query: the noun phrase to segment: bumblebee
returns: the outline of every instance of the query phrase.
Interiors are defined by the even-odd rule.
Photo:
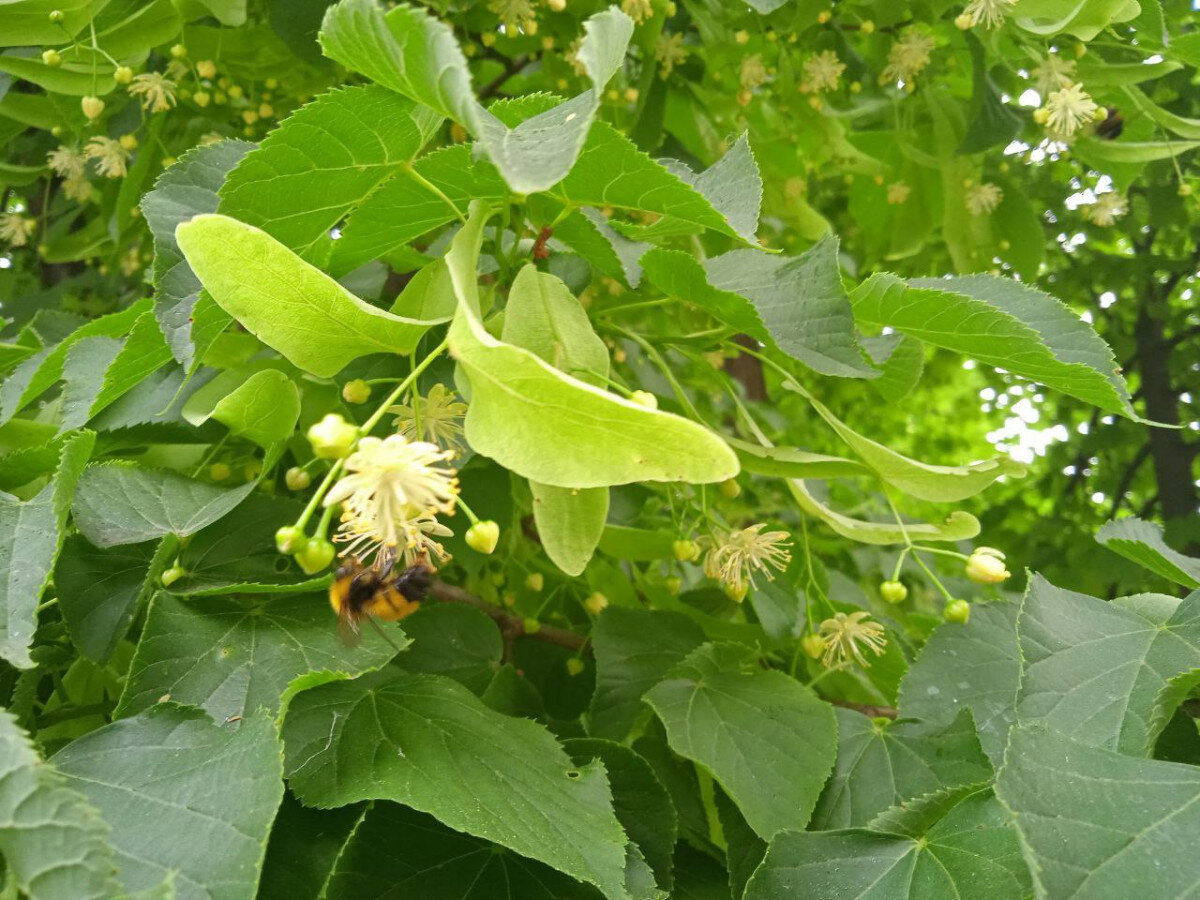
[[[387,560],[378,568],[365,566],[356,558],[351,557],[337,571],[329,590],[330,604],[338,616],[338,630],[343,642],[352,647],[361,640],[360,625],[364,617],[383,634],[375,620],[394,621],[402,619],[416,611],[429,590],[432,580],[432,570],[421,562],[397,572],[394,559]]]

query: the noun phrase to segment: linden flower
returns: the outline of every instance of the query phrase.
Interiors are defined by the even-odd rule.
[[[819,92],[837,90],[840,78],[846,67],[839,59],[836,53],[830,50],[826,50],[807,58],[803,64],[804,77],[800,84],[800,89],[805,92]]]
[[[976,547],[968,559],[965,566],[965,573],[971,581],[984,584],[995,584],[1002,583],[1010,577],[1011,573],[1007,570],[1004,559],[1004,553],[996,549],[988,547]]]
[[[767,81],[768,73],[760,54],[755,54],[745,58],[742,63],[739,75],[739,81],[743,89],[750,90],[759,86]]]
[[[881,83],[900,81],[909,82],[930,63],[930,54],[936,45],[935,40],[923,31],[911,28],[906,30],[890,49],[887,64],[880,77]]]
[[[976,26],[982,22],[989,29],[1002,25],[1009,10],[1016,4],[1017,0],[972,0],[965,8],[963,13],[968,19],[971,26]]]
[[[349,544],[344,554],[369,548],[372,554],[383,547],[393,550],[411,549],[425,541],[421,536],[439,532],[429,520],[435,512],[452,512],[458,490],[456,471],[444,464],[454,455],[428,442],[413,442],[398,434],[386,438],[364,437],[346,461],[347,474],[333,486],[324,499],[324,506],[341,503],[344,509],[338,539]]]
[[[1081,126],[1088,124],[1096,119],[1100,109],[1079,82],[1056,91],[1051,92],[1044,107],[1044,121],[1049,131],[1056,137],[1068,138],[1075,134]]]
[[[419,560],[432,560],[439,564],[449,558],[443,546],[432,538],[452,536],[453,532],[441,523],[432,515],[423,515],[409,521],[404,528],[405,541],[399,551],[405,567],[411,567]]]
[[[1003,192],[1000,187],[992,183],[982,183],[969,186],[964,198],[964,203],[969,212],[974,216],[981,216],[990,214],[998,207],[1003,198]]]
[[[869,614],[864,611],[856,611],[849,614],[840,612],[820,623],[819,632],[826,643],[822,662],[827,668],[853,661],[865,668],[870,666],[862,651],[862,647],[869,649],[877,656],[882,654],[886,645],[885,629],[879,623],[869,620]]]
[[[88,201],[93,195],[93,187],[84,173],[66,178],[62,183],[63,194],[69,199],[78,202]]]
[[[653,16],[653,7],[650,0],[623,0],[621,7],[622,11],[635,21],[635,23],[640,24]]]
[[[579,57],[579,52],[581,48],[583,39],[580,37],[573,42],[564,55],[564,59],[571,65],[577,75],[582,76],[586,75],[587,71],[586,67]]]
[[[526,0],[489,0],[488,9],[500,19],[507,35],[514,36],[518,30],[523,27],[528,31],[531,23],[535,22],[536,14],[532,4]]]
[[[457,401],[456,394],[440,383],[434,386],[426,397],[417,397],[415,407],[408,405],[400,405],[389,408],[389,412],[397,414],[396,426],[399,433],[411,441],[427,441],[447,449],[461,449],[460,436],[464,433],[460,421],[467,411],[467,404]]]
[[[667,79],[675,67],[686,60],[688,52],[683,43],[683,38],[681,34],[676,33],[669,35],[660,35],[656,42],[654,50],[655,59],[661,65],[661,78]]]
[[[120,262],[120,267],[123,274],[127,277],[131,276],[139,270],[142,266],[139,249],[136,245],[131,247],[127,253],[123,256]]]
[[[47,155],[47,164],[56,174],[65,179],[76,177],[84,173],[87,157],[77,149],[65,146],[60,146]]]
[[[1075,80],[1076,63],[1072,60],[1067,60],[1056,54],[1048,54],[1046,58],[1036,67],[1032,71],[1039,93],[1046,95],[1051,92],[1070,86]]]
[[[28,242],[28,237],[36,231],[37,223],[35,219],[25,217],[18,213],[8,213],[0,217],[0,239],[14,248],[25,246]]]
[[[762,571],[769,579],[773,577],[770,568],[783,569],[790,561],[788,534],[782,531],[763,532],[766,524],[759,523],[740,530],[732,531],[720,537],[708,551],[703,566],[706,575],[737,591],[743,590],[749,577],[755,570]]]
[[[155,113],[166,111],[175,105],[175,97],[176,83],[158,72],[152,72],[136,75],[126,91],[132,96],[140,97],[143,109]]]
[[[888,185],[887,192],[887,203],[893,205],[900,205],[906,202],[911,193],[911,188],[903,182],[895,182]]]
[[[123,177],[127,171],[127,163],[131,154],[116,140],[103,136],[96,136],[89,141],[85,151],[87,158],[97,160],[97,171],[104,176],[112,178]]]
[[[1116,192],[1109,192],[1099,196],[1095,203],[1085,205],[1082,210],[1084,217],[1089,221],[1097,226],[1106,227],[1112,226],[1118,218],[1128,213],[1128,204],[1124,196]]]

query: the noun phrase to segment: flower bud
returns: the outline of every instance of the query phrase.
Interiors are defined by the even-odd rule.
[[[966,600],[958,599],[947,603],[944,610],[944,617],[947,622],[959,624],[966,624],[970,616],[970,605]]]
[[[177,563],[165,570],[160,577],[161,584],[164,588],[169,587],[187,574],[186,570]]]
[[[972,17],[964,12],[955,18],[954,23],[957,28],[961,30],[968,30],[972,27],[973,23]]]
[[[217,69],[215,63],[211,60],[201,60],[196,65],[197,73],[203,78],[211,79],[215,77]]]
[[[55,9],[48,14],[49,22],[56,24],[61,23],[64,19],[64,13],[60,10]]]
[[[871,20],[865,20],[860,25],[860,33],[864,35],[871,35],[876,29],[875,23]]]
[[[84,114],[89,120],[94,121],[103,113],[105,106],[104,101],[93,95],[89,95],[81,98],[81,108]]]
[[[804,636],[801,641],[801,646],[806,655],[813,659],[819,659],[826,649],[826,642],[824,638],[817,634],[810,633]]]
[[[907,588],[903,583],[893,580],[883,581],[880,587],[880,594],[885,601],[891,604],[898,604],[903,602],[907,598],[908,594]]]
[[[996,584],[1001,583],[1009,578],[1011,574],[1005,566],[1003,553],[992,548],[980,547],[975,549],[966,562],[966,574],[969,579],[977,583],[986,584]]]
[[[741,493],[741,488],[739,483],[733,479],[729,479],[720,483],[719,488],[721,494],[728,499],[733,499],[738,497]]]
[[[275,538],[277,550],[282,554],[289,555],[299,550],[306,539],[305,530],[296,526],[283,526],[276,531]]]
[[[541,628],[541,623],[536,618],[528,617],[523,620],[523,629],[526,634],[535,634],[539,632]]]
[[[676,576],[671,576],[665,579],[665,585],[669,593],[673,596],[678,595],[682,587],[682,580]]]
[[[733,35],[737,44],[744,45],[748,42],[750,37],[748,32],[745,30],[740,30]]]
[[[115,69],[113,76],[114,80],[119,84],[127,85],[131,83],[134,75],[132,68],[125,66],[120,66]]]
[[[567,671],[570,676],[577,676],[583,672],[585,668],[584,662],[580,659],[576,657],[572,657],[566,661],[566,667]]]
[[[673,553],[677,561],[685,562],[694,561],[699,558],[701,551],[700,547],[696,541],[685,539],[673,541]]]
[[[566,7],[566,0],[548,0],[547,4],[551,11],[558,12],[562,12]]]
[[[176,59],[181,59],[187,56],[187,48],[182,44],[177,43],[170,48],[170,55]]]
[[[742,603],[747,595],[749,587],[745,582],[735,584],[723,583],[722,588],[723,593],[731,600],[736,603]]]
[[[1050,111],[1043,107],[1034,110],[1032,116],[1035,122],[1045,125],[1049,119],[1049,112]]]
[[[119,144],[123,149],[131,151],[137,148],[139,144],[137,137],[133,134],[124,134],[119,139]]]
[[[229,478],[232,473],[231,467],[224,463],[213,463],[209,469],[209,475],[212,480],[217,481],[223,481]]]
[[[346,422],[342,416],[335,413],[329,413],[308,429],[306,435],[317,457],[327,459],[341,459],[350,453],[358,437],[358,428]]]
[[[588,612],[593,615],[597,615],[605,609],[609,604],[608,598],[603,594],[599,592],[593,592],[584,600],[584,605]]]
[[[333,544],[323,537],[313,537],[308,539],[296,553],[294,558],[306,574],[313,575],[327,568],[334,559],[335,551]]]
[[[306,489],[311,483],[311,477],[307,471],[300,467],[290,467],[285,474],[285,483],[288,489],[292,491],[298,491]]]
[[[342,396],[347,403],[356,404],[361,404],[366,402],[369,398],[371,394],[371,388],[364,379],[355,379],[343,385]]]
[[[642,390],[634,390],[629,397],[631,401],[641,406],[654,410],[658,408],[658,404],[657,397],[652,393]]]
[[[817,22],[820,24],[824,24],[830,21],[832,13],[828,10],[824,10],[819,12],[817,16]]]
[[[500,533],[500,526],[493,520],[481,520],[470,526],[465,535],[466,544],[476,551],[483,554],[490,554],[494,552],[498,544]]]
[[[49,67],[56,67],[61,65],[62,61],[62,57],[58,50],[51,48],[42,52],[42,60],[45,65]]]
[[[525,587],[531,591],[536,592],[542,591],[544,587],[544,577],[542,573],[538,572],[531,572],[526,576],[525,583]]]
[[[202,90],[194,93],[192,98],[196,105],[203,108],[208,106],[212,99],[210,93]]]

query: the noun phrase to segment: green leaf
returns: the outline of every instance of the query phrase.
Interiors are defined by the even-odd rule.
[[[1055,587],[1037,575],[1030,582],[1018,625],[1024,664],[1017,713],[1021,723],[1041,721],[1065,735],[1088,744],[1136,755],[1149,755],[1159,734],[1150,730],[1158,695],[1172,678],[1200,666],[1200,592],[1194,592],[1165,619]]]
[[[1027,471],[1025,466],[1006,456],[960,466],[931,465],[907,457],[878,442],[857,433],[834,415],[830,410],[804,390],[799,389],[814,409],[849,447],[883,480],[907,494],[916,498],[938,503],[956,502],[977,495],[1001,476],[1022,477]],[[800,387],[785,382],[784,387]]]
[[[552,274],[539,272],[533,264],[526,264],[514,279],[506,305],[501,340],[528,350],[556,368],[573,375],[580,380],[602,387],[609,373],[609,354],[604,342],[595,332],[583,307],[562,281]]]
[[[220,188],[220,213],[256,226],[310,262],[319,263],[326,254],[330,231],[381,184],[408,166],[441,123],[440,115],[376,86],[359,86],[328,91],[281,122],[256,149],[245,155]]]
[[[609,488],[568,489],[530,482],[533,499],[533,513],[538,536],[548,557],[567,575],[578,576],[582,573],[595,552],[605,527],[609,506]]]
[[[118,861],[120,882],[127,893],[154,888],[173,873],[177,898],[248,898],[253,896],[270,827],[283,792],[280,746],[272,720],[266,715],[251,715],[234,727],[215,725],[202,713],[165,703],[137,717],[121,720],[77,739],[54,756],[52,761],[67,778],[69,786],[88,797],[112,828],[110,843]]]
[[[972,122],[958,149],[959,154],[970,154],[982,152],[994,146],[1005,146],[1019,133],[1023,123],[1022,117],[1004,102],[1000,92],[988,73],[987,56],[981,43],[971,35],[967,40],[972,59],[972,93],[967,114]]]
[[[430,324],[391,315],[364,302],[264,232],[222,215],[200,215],[176,228],[176,236],[185,257],[215,301],[257,337],[300,368],[321,377],[332,377],[355,358],[372,353],[410,353]]]
[[[155,579],[167,562],[154,563],[160,554],[157,542],[105,549],[95,548],[80,535],[71,535],[66,540],[56,566],[54,578],[61,612],[72,641],[84,655],[98,663],[107,662],[130,627],[136,610],[155,587]]]
[[[726,441],[737,455],[743,471],[788,478],[830,478],[864,476],[870,472],[864,465],[854,460],[814,453],[790,447],[768,447],[731,437],[726,437]]]
[[[486,213],[475,206],[470,222],[458,233],[446,257],[459,305],[449,336],[450,350],[470,378],[472,400],[465,422],[466,438],[474,450],[532,481],[567,488],[600,487],[637,481],[686,481],[694,483],[722,481],[737,473],[737,460],[726,444],[705,428],[682,417],[646,408],[560,372],[529,351],[496,340],[484,328],[480,318],[476,268]]]
[[[634,26],[633,21],[616,7],[589,17],[584,24],[585,36],[577,55],[592,82],[592,89],[510,129],[475,99],[467,62],[449,26],[419,8],[400,6],[385,14],[372,0],[345,0],[328,10],[319,35],[324,54],[386,87],[399,92],[462,124],[474,135],[515,192],[525,194],[548,189],[570,171],[593,122],[601,90],[620,67]]]
[[[89,467],[80,478],[73,502],[74,521],[81,533],[96,546],[103,547],[140,543],[170,534],[182,537],[196,532],[229,513],[249,495],[256,485],[252,482],[237,488],[228,489],[187,478],[173,472],[143,469],[126,464],[110,463]]]
[[[394,670],[345,682],[334,682],[299,694],[290,705],[283,732],[291,787],[307,805],[334,806],[365,799],[391,799],[430,814],[451,828],[491,840],[600,888],[607,898],[624,898],[625,837],[614,815],[611,796],[602,766],[576,767],[542,725],[493,713],[461,685],[445,677],[408,674]]]
[[[226,425],[232,433],[248,439],[264,447],[268,447],[291,436],[301,411],[299,390],[291,379],[278,370],[264,370],[253,375],[219,402],[213,410],[212,417]]]
[[[271,830],[256,897],[285,897],[289,900],[317,900],[323,896],[335,865],[342,856],[348,842],[361,826],[368,809],[366,804],[353,805],[330,810],[311,809],[302,805],[290,791],[285,793]],[[394,841],[387,846],[397,846]]]
[[[1169,140],[1157,141],[1104,141],[1092,137],[1084,136],[1078,139],[1075,150],[1081,157],[1099,164],[1137,164],[1178,157],[1190,152],[1200,147],[1200,140],[1176,141]]]
[[[884,399],[892,403],[900,403],[911,396],[923,373],[925,362],[925,348],[921,342],[907,335],[894,334],[860,338],[860,343],[873,363],[880,368],[881,375],[869,383]]]
[[[1139,3],[1134,0],[1021,0],[1011,14],[1019,27],[1043,38],[1062,33],[1071,34],[1083,41],[1090,41],[1100,32],[1112,24],[1130,20],[1136,17],[1140,11]]]
[[[412,900],[444,900],[450,896],[459,900],[593,900],[597,892],[540,863],[523,857],[481,839],[449,829],[430,816],[394,803],[377,802],[366,814],[338,858],[324,895],[325,900],[363,900],[393,895]]]
[[[1016,720],[1015,707],[1021,672],[1021,655],[1016,626],[1020,605],[1015,602],[974,604],[968,624],[945,623],[936,629],[900,684],[899,709],[902,716],[912,716],[943,727],[951,726],[960,709],[970,709],[983,748],[993,763],[1000,765],[1009,729]]]
[[[879,813],[910,798],[940,790],[991,781],[992,768],[981,748],[970,713],[964,709],[949,726],[931,725],[910,718],[892,721],[873,719],[855,711],[839,708],[834,710],[838,721],[838,754],[834,771],[821,796],[811,824],[814,831],[867,825]]]
[[[625,740],[645,710],[641,697],[690,653],[704,642],[704,634],[700,627],[679,613],[609,607],[598,616],[591,633],[591,642],[596,661],[596,686],[585,720],[589,735],[620,741]]]
[[[597,271],[626,285],[635,287],[641,282],[642,272],[638,259],[650,248],[649,244],[629,240],[613,228],[598,210],[588,207],[568,212],[560,221],[559,215],[566,212],[562,206],[551,201],[543,195],[532,196],[527,208],[533,222],[542,227],[552,227],[553,238],[577,253]]]
[[[107,0],[23,0],[19,3],[6,3],[0,7],[0,47],[14,47],[62,43],[63,35],[75,35],[80,29],[85,27],[104,6]],[[50,13],[57,9],[64,15],[61,23],[50,22]]]
[[[1108,522],[1096,533],[1096,540],[1109,549],[1147,569],[1171,581],[1191,589],[1200,588],[1200,559],[1182,554],[1169,547],[1164,541],[1162,526],[1131,516]]]
[[[504,643],[499,629],[493,620],[483,612],[468,606],[452,604],[424,604],[419,610],[404,620],[404,628],[412,642],[405,653],[396,658],[396,664],[410,672],[446,676],[462,684],[477,695],[482,695],[492,681],[504,653]]]
[[[879,373],[867,364],[854,338],[854,317],[840,279],[837,239],[828,235],[799,257],[786,257],[749,249],[735,250],[701,263],[686,252],[654,248],[641,259],[645,277],[666,294],[700,305],[731,326],[772,345],[794,359],[823,374],[847,377],[876,377]]]
[[[281,699],[293,679],[310,672],[333,672],[352,677],[381,667],[408,643],[398,625],[385,625],[390,644],[372,628],[364,627],[360,646],[349,650],[337,636],[336,619],[324,594],[302,594],[247,600],[215,597],[185,601],[161,592],[152,601],[116,714],[122,716],[140,713],[168,695],[173,702],[200,707],[218,721],[251,714],[262,708],[273,715],[279,710]]]
[[[955,542],[972,538],[980,533],[980,523],[973,515],[960,510],[952,511],[941,524],[907,522],[903,527],[895,523],[882,523],[856,519],[837,512],[815,498],[802,479],[793,478],[788,481],[789,489],[802,511],[819,519],[837,533],[854,541],[871,544],[895,544],[915,541]]]
[[[646,694],[646,699],[665,726],[671,749],[707,769],[734,801],[754,831],[766,840],[783,830],[805,827],[836,757],[836,720],[831,708],[806,687],[778,670],[762,670],[745,647],[729,644],[706,644],[692,653]]]
[[[40,760],[30,740],[7,710],[0,710],[0,847],[6,864],[8,884],[31,898],[66,898],[88,900],[113,897],[115,890],[115,864],[108,843],[109,829],[100,815],[82,794],[68,788],[54,767]]]
[[[908,285],[891,275],[875,275],[862,284],[851,296],[855,315],[861,322],[890,327],[930,343],[1005,369],[1115,413],[1135,418],[1125,382],[1118,373],[1112,352],[1088,325],[1054,298],[1027,286],[986,275],[959,276],[947,279],[913,279]]]
[[[1047,728],[1023,725],[1013,731],[1004,766],[997,779],[996,792],[1001,801],[1012,811],[1040,896],[1055,897],[1177,896],[1188,896],[1200,879],[1200,861],[1194,852],[1193,839],[1200,822],[1200,771],[1195,766],[1133,758],[1119,753],[1082,744]]]
[[[199,214],[217,212],[218,193],[227,175],[255,145],[245,141],[228,140],[193,148],[160,175],[153,190],[147,193],[141,201],[141,209],[154,237],[155,254],[152,277],[157,293],[154,305],[155,316],[177,361],[186,367],[191,366],[197,354],[203,352],[204,345],[192,319],[203,286],[185,260],[174,237],[177,225]]]
[[[772,841],[764,860],[747,887],[745,900],[771,900],[803,894],[806,900],[849,900],[853,898],[919,898],[923,900],[988,900],[1029,896],[1030,887],[1017,838],[1005,811],[987,791],[967,796],[918,836],[905,836],[862,829],[814,833],[783,833]]]
[[[729,887],[734,898],[741,898],[750,878],[761,863],[766,853],[767,845],[750,827],[733,802],[723,791],[716,789],[713,796],[725,844],[726,867],[729,873]]]
[[[33,664],[28,651],[37,625],[37,607],[60,550],[71,499],[94,444],[94,433],[78,431],[63,442],[56,471],[48,483],[29,500],[21,501],[9,494],[0,494],[0,572],[4,573],[0,585],[0,657],[19,668],[30,668]]]

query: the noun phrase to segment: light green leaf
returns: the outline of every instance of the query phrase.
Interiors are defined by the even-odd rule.
[[[681,417],[644,407],[560,372],[529,351],[495,340],[480,322],[476,268],[486,213],[477,205],[468,224],[458,233],[446,257],[460,307],[449,333],[450,350],[471,379],[471,403],[465,422],[466,438],[474,450],[532,481],[568,488],[600,487],[637,481],[686,481],[694,483],[722,481],[737,473],[737,460],[726,444],[702,426]]]
[[[1200,825],[1200,773],[1195,766],[1136,758],[1079,743],[1050,729],[1023,725],[1013,731],[1004,766],[997,779],[996,794],[1012,812],[1040,896],[1083,898],[1148,896],[1185,897],[1193,893],[1200,878],[1200,859],[1194,851],[1194,836]]]
[[[804,512],[819,519],[840,535],[862,543],[883,545],[905,543],[909,540],[944,542],[955,542],[975,537],[981,531],[979,522],[973,515],[960,510],[952,511],[941,524],[906,522],[902,529],[897,523],[882,523],[856,519],[837,512],[815,498],[802,479],[793,478],[788,481],[789,489],[797,503]]]
[[[673,554],[673,546],[676,535],[670,530],[655,530],[609,524],[605,526],[598,548],[605,553],[618,559],[645,561],[671,558]]]
[[[1137,164],[1179,157],[1200,147],[1200,140],[1176,141],[1104,141],[1093,137],[1083,136],[1077,140],[1076,152],[1086,159],[1101,164]]]
[[[869,470],[861,463],[854,460],[814,453],[790,447],[764,447],[758,444],[727,436],[726,441],[737,455],[743,471],[789,478],[814,478],[861,477],[869,474]]]
[[[441,117],[429,110],[378,86],[356,86],[327,92],[283,121],[229,173],[220,192],[219,212],[259,228],[307,260],[320,263],[328,251],[329,232],[352,210],[365,200],[378,186],[408,166],[441,123]]]
[[[50,481],[31,499],[23,502],[7,494],[0,494],[0,591],[0,657],[19,668],[32,667],[29,649],[37,624],[37,607],[61,548],[68,511],[82,471],[92,451],[95,435],[90,432],[76,432],[63,442],[56,471]]]
[[[171,533],[182,537],[196,532],[227,514],[247,497],[256,485],[252,482],[234,489],[227,489],[190,479],[173,472],[142,469],[126,464],[111,463],[89,467],[80,478],[73,502],[74,521],[81,533],[99,548],[145,542]]]
[[[367,304],[264,232],[222,215],[200,215],[176,228],[176,237],[187,261],[218,304],[256,336],[300,368],[319,376],[331,378],[355,358],[372,353],[409,353],[430,324],[395,316]]]
[[[335,806],[363,799],[390,799],[430,814],[451,828],[491,840],[598,887],[608,898],[624,898],[625,836],[614,815],[610,790],[601,765],[576,768],[547,730],[531,721],[508,718],[491,711],[457,682],[439,676],[413,675],[394,670],[344,682],[335,682],[301,693],[291,702],[283,730],[289,779],[293,791],[308,805]]]
[[[211,15],[223,25],[237,27],[245,24],[247,13],[246,8],[247,0],[183,0],[184,15],[190,18],[201,18],[205,15]]]
[[[881,375],[870,382],[872,388],[891,403],[900,403],[911,396],[923,373],[925,361],[924,345],[918,340],[907,335],[893,334],[860,338],[860,343],[874,364],[879,367]]]
[[[300,415],[300,393],[294,382],[284,374],[276,370],[264,370],[253,375],[231,393],[218,402],[211,416],[226,425],[232,433],[253,441],[263,447],[268,447],[290,436]]]
[[[1096,333],[1058,300],[1032,288],[985,274],[942,279],[913,279],[908,285],[891,275],[876,275],[866,281],[851,296],[855,315],[861,322],[890,327],[928,342],[1002,368],[1121,415],[1135,418],[1127,387],[1117,371],[1113,354]]]
[[[1140,11],[1139,3],[1134,0],[1021,0],[1011,14],[1019,27],[1036,35],[1047,37],[1062,33],[1071,34],[1083,41],[1089,41],[1111,24],[1128,21],[1136,17]]]
[[[255,145],[240,140],[227,140],[193,148],[160,175],[153,190],[147,193],[141,201],[141,209],[154,237],[155,255],[153,266],[153,282],[157,292],[154,304],[155,316],[177,361],[189,368],[198,353],[203,353],[205,342],[192,317],[203,287],[182,255],[175,238],[175,227],[196,215],[217,212],[218,193],[227,175]]]
[[[319,36],[325,55],[465,126],[475,136],[514,191],[525,194],[548,189],[570,171],[591,126],[599,103],[599,93],[620,67],[635,24],[616,6],[592,16],[584,22],[585,37],[577,55],[592,82],[592,89],[510,129],[475,99],[467,62],[449,26],[416,7],[400,6],[386,13],[370,0],[345,0],[328,10]]]
[[[68,789],[54,767],[40,760],[30,740],[7,710],[0,710],[0,850],[5,860],[9,884],[30,898],[70,898],[76,900],[106,900],[114,895],[116,866],[108,842],[108,828],[98,812],[81,793]]]
[[[1134,517],[1107,522],[1096,534],[1097,541],[1111,550],[1147,569],[1169,580],[1192,589],[1200,588],[1200,559],[1179,553],[1164,543],[1162,526]]]
[[[291,680],[307,673],[325,671],[354,676],[382,667],[408,641],[396,624],[384,625],[392,645],[372,628],[364,627],[360,646],[349,650],[338,637],[335,617],[324,594],[300,594],[266,597],[250,601],[217,597],[184,601],[162,592],[152,601],[116,715],[135,715],[168,695],[173,702],[201,707],[218,722],[264,710],[274,715]]]
[[[73,35],[86,26],[109,0],[22,0],[16,3],[6,3],[0,6],[0,46],[56,45],[62,42],[64,35]],[[63,13],[62,23],[50,22],[49,14],[56,9]]]
[[[595,900],[596,890],[566,877],[548,866],[516,854],[481,839],[449,829],[430,816],[394,803],[377,802],[366,814],[338,858],[324,894],[325,900],[362,900],[395,894],[409,900],[520,900]]]
[[[894,721],[871,719],[856,711],[839,708],[834,710],[837,717],[838,755],[833,774],[821,795],[811,823],[812,830],[827,830],[867,825],[879,812],[917,796],[944,789],[988,782],[993,770],[981,748],[970,713],[963,709],[949,726],[932,725],[908,718]]]
[[[947,623],[936,629],[900,684],[899,707],[901,716],[911,716],[945,727],[950,726],[961,709],[970,709],[983,748],[995,766],[1001,762],[1009,729],[1016,720],[1015,708],[1021,673],[1021,656],[1016,627],[1020,606],[1016,603],[974,604],[968,624]]]
[[[538,535],[546,554],[566,574],[576,576],[583,572],[595,551],[604,529],[609,507],[609,489],[605,487],[580,489],[561,488],[530,482],[533,498],[533,513]]]
[[[533,264],[526,264],[514,279],[506,306],[501,340],[530,351],[554,367],[573,375],[580,380],[602,387],[609,372],[609,354],[605,344],[595,332],[583,307],[561,280],[552,274],[539,272]]]
[[[836,720],[831,708],[806,687],[778,670],[763,670],[747,648],[729,644],[707,644],[692,653],[646,694],[646,699],[665,726],[671,749],[707,769],[734,801],[756,834],[768,840],[779,831],[802,829],[808,821],[836,757]]]
[[[929,900],[991,900],[1028,897],[1030,888],[1017,837],[1005,811],[988,791],[967,796],[918,836],[898,835],[862,829],[814,833],[782,833],[771,843],[765,859],[748,884],[744,900],[767,900],[802,895],[808,900],[852,900],[874,898]]]
[[[264,714],[248,716],[235,727],[214,725],[203,713],[165,703],[137,717],[121,720],[77,739],[54,756],[51,761],[67,777],[69,786],[88,797],[112,828],[110,843],[118,861],[120,883],[128,893],[158,887],[166,877],[175,876],[175,896],[181,900],[248,900],[253,897],[270,827],[283,792],[280,746],[272,719]]]
[[[960,466],[931,465],[907,457],[882,444],[855,432],[808,392],[800,388],[799,392],[803,394],[815,410],[850,448],[883,480],[912,497],[939,503],[951,503],[975,496],[1001,476],[1022,477],[1026,472],[1025,466],[1006,456]],[[799,388],[799,386],[785,382],[784,387]]]
[[[1132,86],[1126,86],[1124,92],[1130,97],[1138,111],[1146,115],[1156,123],[1171,131],[1180,137],[1190,140],[1200,139],[1200,120],[1181,116],[1174,114],[1155,103],[1141,90]],[[1175,50],[1176,46],[1173,41],[1171,49]]]
[[[1155,716],[1156,698],[1172,678],[1200,666],[1200,591],[1192,594],[1165,620],[1081,594],[1058,589],[1037,575],[1030,582],[1018,626],[1024,663],[1017,713],[1021,723],[1041,721],[1065,735],[1088,744],[1136,755],[1149,755],[1158,736],[1149,727]]]

